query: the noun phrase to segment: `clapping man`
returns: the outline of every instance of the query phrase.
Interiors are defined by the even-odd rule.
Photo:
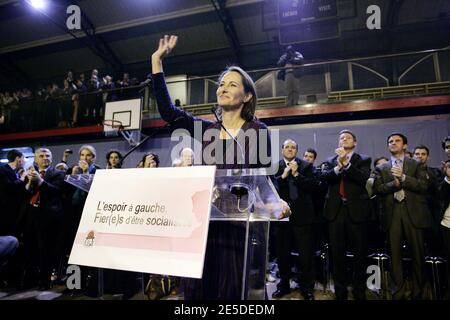
[[[348,296],[347,289],[347,274],[346,257],[347,247],[350,247],[354,257],[353,296],[356,300],[364,300],[366,285],[366,267],[368,223],[371,217],[369,206],[369,197],[365,187],[370,174],[371,158],[355,152],[357,141],[355,134],[348,130],[344,130],[339,133],[338,147],[335,151],[336,155],[328,159],[322,172],[322,179],[328,183],[328,190],[325,202],[324,214],[329,223],[329,234],[333,267],[333,275],[336,300],[346,300]]]

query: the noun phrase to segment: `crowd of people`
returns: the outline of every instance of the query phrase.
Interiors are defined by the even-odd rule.
[[[68,71],[62,83],[54,82],[38,89],[34,93],[26,88],[11,93],[7,91],[0,93],[0,130],[7,131],[16,130],[33,130],[60,127],[70,127],[91,124],[96,124],[101,122],[105,102],[121,99],[131,99],[139,96],[139,87],[147,85],[149,80],[141,82],[135,77],[130,77],[129,73],[124,73],[120,80],[114,81],[111,75],[100,76],[98,69],[93,69],[89,77],[82,73],[75,77],[73,71]],[[138,87],[137,91],[132,89]]]
[[[382,253],[390,258],[390,275],[387,299],[421,299],[431,296],[425,292],[426,283],[430,284],[434,280],[426,276],[425,257],[439,257],[450,262],[449,222],[450,212],[450,136],[444,139],[442,146],[447,158],[439,169],[428,166],[429,148],[423,145],[415,146],[412,158],[407,151],[408,139],[401,133],[391,133],[385,141],[391,157],[380,157],[375,159],[371,168],[371,157],[356,153],[357,137],[350,130],[342,130],[338,137],[338,146],[334,155],[315,168],[314,163],[318,153],[312,149],[307,149],[301,158],[297,157],[298,147],[296,141],[289,139],[282,144],[283,159],[279,164],[279,170],[274,179],[281,197],[288,202],[293,212],[288,223],[276,223],[275,228],[275,245],[280,278],[273,298],[280,298],[291,292],[290,282],[292,266],[290,256],[291,251],[299,251],[300,287],[304,299],[314,299],[313,290],[318,274],[314,267],[315,253],[322,251],[329,245],[331,252],[332,274],[336,299],[345,301],[348,297],[348,286],[352,287],[353,298],[360,301],[366,298],[368,258],[369,254]],[[450,299],[450,269],[441,273],[441,284],[445,283],[447,293],[442,295]],[[404,260],[408,256],[412,261],[412,276],[406,282]],[[349,251],[352,257],[350,266],[348,255]],[[354,270],[350,277],[348,270]]]
[[[10,150],[7,155],[8,164],[0,166],[1,210],[0,239],[0,260],[2,279],[1,284],[20,289],[38,287],[43,290],[48,289],[56,283],[64,283],[68,259],[87,196],[87,193],[64,182],[65,174],[94,174],[100,166],[96,164],[97,155],[94,147],[90,145],[84,145],[79,149],[77,162],[69,166],[71,149],[65,150],[59,163],[54,164],[52,151],[47,148],[40,148],[35,151],[34,164],[28,168],[24,168],[25,164],[24,154],[17,150]],[[105,155],[105,169],[121,169],[123,162],[123,156],[120,151],[113,149]],[[150,152],[145,154],[140,162],[135,166],[139,168],[154,168],[159,167],[159,156]],[[180,157],[174,160],[174,166],[191,166],[193,162],[193,150],[186,148],[180,152]],[[93,273],[86,269],[84,285],[88,286],[86,278]],[[127,290],[116,285],[109,290]],[[90,288],[84,288],[88,290],[97,290]],[[9,265],[5,266],[9,259]]]
[[[425,256],[437,256],[449,261],[450,245],[450,136],[444,139],[442,147],[447,157],[441,168],[428,167],[429,150],[425,145],[419,145],[413,149],[413,159],[406,155],[408,138],[399,132],[387,136],[387,148],[392,156],[376,158],[371,169],[371,158],[356,152],[357,138],[350,130],[344,130],[338,134],[338,146],[334,155],[316,167],[317,151],[308,147],[299,158],[297,141],[287,139],[281,147],[282,157],[278,171],[272,178],[281,197],[289,205],[291,212],[289,221],[274,222],[274,232],[271,236],[271,256],[277,261],[280,280],[272,298],[281,298],[291,291],[292,251],[299,251],[300,287],[304,299],[314,299],[313,291],[318,273],[314,255],[328,244],[331,249],[332,271],[336,300],[348,299],[347,287],[351,286],[354,299],[365,299],[368,258],[369,253],[384,252],[390,257],[392,299],[422,298],[426,281]],[[47,148],[37,148],[33,167],[26,168],[23,154],[15,149],[8,152],[8,164],[0,166],[0,178],[2,221],[0,225],[0,262],[3,285],[21,289],[39,286],[42,291],[59,282],[64,283],[68,258],[88,193],[64,183],[65,174],[94,173],[98,168],[95,148],[85,144],[79,149],[77,162],[70,165],[70,149],[65,150],[61,160],[54,166],[52,152]],[[110,273],[109,278],[116,279],[108,290],[131,294],[137,289],[129,284],[136,280],[126,272]],[[105,156],[105,169],[119,169],[123,167],[123,154],[117,150],[110,150]],[[185,147],[171,166],[192,166],[194,162],[194,151]],[[161,164],[158,155],[149,151],[135,167],[140,168],[156,168]],[[406,253],[412,260],[411,280],[406,281],[403,259]],[[85,290],[97,291],[88,282],[96,273],[87,267],[84,280]],[[348,276],[349,261],[346,252],[353,254],[352,277]],[[188,279],[185,284],[188,290],[194,288]],[[449,290],[449,282],[443,287]]]

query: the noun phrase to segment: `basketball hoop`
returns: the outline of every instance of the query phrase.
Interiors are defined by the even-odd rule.
[[[119,132],[123,130],[124,126],[123,128],[122,122],[118,120],[106,119],[107,120],[103,120],[104,132],[105,136],[117,136]]]
[[[141,140],[146,137],[140,132],[142,123],[141,119],[142,113],[142,98],[138,99],[122,100],[118,101],[108,102],[105,105],[103,125],[103,130],[106,137],[118,136],[120,134],[131,146],[135,146],[139,144]]]
[[[107,137],[116,136],[120,133],[125,140],[132,146],[134,146],[138,144],[142,138],[143,135],[138,131],[132,130],[123,130],[125,129],[121,121],[117,120],[113,120],[107,119],[108,120],[103,120],[104,132],[105,136]]]

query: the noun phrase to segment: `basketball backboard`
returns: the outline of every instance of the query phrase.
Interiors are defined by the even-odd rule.
[[[120,121],[122,128],[120,129],[126,131],[141,130],[141,119],[142,99],[131,99],[129,100],[124,100],[120,101],[108,102],[105,105],[105,109],[104,120]],[[118,130],[108,125],[104,125],[104,131],[105,133],[117,131]]]

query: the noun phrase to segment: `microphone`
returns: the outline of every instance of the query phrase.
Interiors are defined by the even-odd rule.
[[[244,150],[239,142],[227,129],[223,124],[222,120],[218,117],[217,111],[218,107],[217,106],[213,106],[211,110],[215,117],[217,121],[224,130],[233,140],[238,146],[239,148],[242,160],[242,163],[238,163],[240,167],[238,170],[239,176],[239,182],[231,184],[230,187],[230,192],[238,197],[239,200],[242,196],[243,196],[248,194],[249,190],[249,186],[246,184],[241,182],[242,173],[243,169],[243,164],[245,161],[245,154]]]

